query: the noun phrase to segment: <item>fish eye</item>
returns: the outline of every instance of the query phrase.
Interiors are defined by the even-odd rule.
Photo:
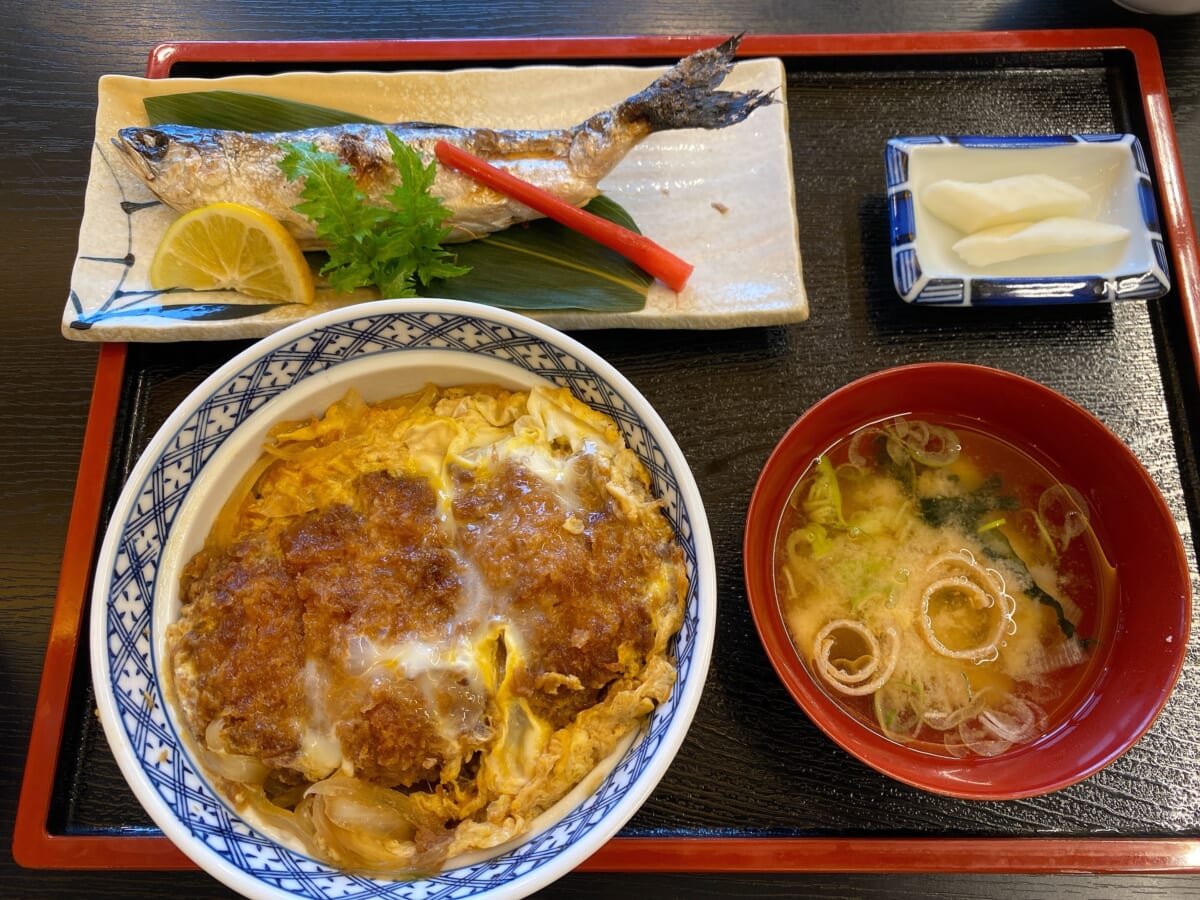
[[[170,137],[158,129],[141,129],[133,136],[136,147],[141,153],[149,158],[156,159],[165,154],[170,143]]]
[[[147,129],[142,132],[139,137],[144,145],[152,149],[156,149],[164,146],[167,142],[166,136],[160,131]]]

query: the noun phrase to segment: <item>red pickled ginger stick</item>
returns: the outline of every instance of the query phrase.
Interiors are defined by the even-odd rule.
[[[505,172],[474,155],[440,139],[435,145],[435,154],[440,163],[463,172],[485,185],[592,239],[627,258],[677,292],[683,289],[694,267],[648,238],[613,222],[573,206],[541,188]]]

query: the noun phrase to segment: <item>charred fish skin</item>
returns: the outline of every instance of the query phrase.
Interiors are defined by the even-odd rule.
[[[731,71],[742,35],[736,35],[714,48],[699,51],[685,58],[645,89],[620,103],[613,112],[631,127],[643,122],[650,132],[692,128],[719,129],[743,122],[757,108],[777,102],[773,94],[755,90],[744,92],[718,91],[718,87]]]
[[[253,133],[169,125],[123,128],[112,141],[129,167],[162,202],[181,212],[216,202],[236,202],[254,206],[278,219],[306,247],[318,246],[312,221],[293,210],[301,201],[302,183],[289,181],[279,165],[286,144],[309,142],[334,155],[353,170],[359,187],[371,202],[383,203],[397,176],[386,134],[390,132],[420,153],[427,164],[435,159],[432,149],[439,139],[455,144],[579,207],[599,193],[598,183],[646,136],[659,131],[696,128],[717,129],[740,123],[756,110],[778,101],[773,92],[717,90],[731,69],[741,36],[736,36],[717,46],[689,55],[640,92],[570,128],[543,130],[473,128],[410,122],[391,125],[354,124],[288,132]],[[451,212],[449,240],[468,240],[538,217],[537,213],[460,173],[438,165],[433,191]]]

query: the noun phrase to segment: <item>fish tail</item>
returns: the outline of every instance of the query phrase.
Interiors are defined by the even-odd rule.
[[[617,119],[627,124],[644,123],[651,132],[675,129],[701,128],[718,129],[739,123],[759,108],[777,102],[774,93],[757,90],[742,92],[720,91],[716,89],[731,70],[742,35],[735,35],[716,47],[700,51],[685,58],[641,92],[622,102],[614,112]]]

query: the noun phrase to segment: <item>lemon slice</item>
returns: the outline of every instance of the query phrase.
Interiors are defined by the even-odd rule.
[[[150,267],[150,280],[152,288],[227,289],[260,298],[311,304],[314,298],[314,285],[312,273],[296,241],[276,219],[257,209],[238,203],[216,203],[189,211],[172,223],[161,240]]]

